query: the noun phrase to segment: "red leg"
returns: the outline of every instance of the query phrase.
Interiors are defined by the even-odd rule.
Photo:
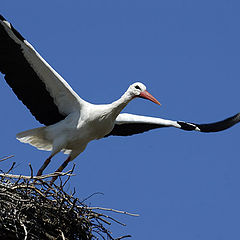
[[[52,155],[50,155],[50,157],[46,159],[42,166],[41,167],[38,171],[37,176],[41,176],[43,172],[50,162],[51,161]]]
[[[60,172],[64,171],[63,170],[68,164],[71,160],[71,156],[69,156],[63,163],[55,172],[55,173]],[[55,176],[53,177],[52,178],[52,179],[50,183],[51,186],[57,178],[59,176]]]

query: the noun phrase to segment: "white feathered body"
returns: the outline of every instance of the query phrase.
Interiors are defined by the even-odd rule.
[[[111,104],[102,105],[98,105],[88,104],[88,106],[82,107],[81,112],[74,112],[70,114],[63,120],[55,124],[46,127],[42,127],[29,130],[17,134],[17,139],[22,142],[31,144],[41,150],[44,150],[58,152],[62,150],[67,154],[73,152],[78,155],[84,150],[89,142],[93,140],[102,138],[112,130],[114,126],[116,116],[113,113]]]

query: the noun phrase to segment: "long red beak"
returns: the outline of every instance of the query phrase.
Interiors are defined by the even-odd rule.
[[[142,92],[141,92],[139,96],[139,97],[147,99],[159,105],[161,105],[159,101],[155,98],[147,91],[146,90]]]

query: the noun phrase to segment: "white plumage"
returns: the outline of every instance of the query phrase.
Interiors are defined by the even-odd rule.
[[[129,102],[136,97],[146,98],[158,104],[160,104],[153,96],[146,91],[146,87],[141,83],[138,82],[131,85],[121,98],[110,104],[96,105],[87,102],[80,98],[69,85],[39,54],[13,27],[13,26],[0,15],[0,70],[5,76],[6,81],[20,100],[26,105],[33,115],[38,121],[46,126],[25,131],[17,134],[17,139],[22,142],[27,143],[41,150],[52,151],[50,156],[39,170],[37,175],[40,175],[49,163],[52,157],[60,151],[70,155],[57,171],[62,171],[64,167],[84,150],[90,141],[113,135],[122,136],[126,136],[144,132],[155,128],[168,127],[174,127],[186,130],[194,130],[204,132],[212,132],[221,131],[230,127],[240,121],[240,113],[234,116],[219,122],[207,124],[197,124],[136,115],[124,113],[120,113]]]

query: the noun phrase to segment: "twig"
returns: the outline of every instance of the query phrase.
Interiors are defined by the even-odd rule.
[[[65,237],[63,231],[59,230],[61,234],[62,239],[65,240],[67,239]]]
[[[12,187],[13,191],[15,189],[27,188],[28,190],[30,188],[37,192],[39,194],[43,197],[45,197],[42,192],[35,187],[36,186],[24,185],[19,185]]]
[[[101,218],[99,214],[95,214],[93,215],[96,219],[97,218],[103,222],[109,225],[111,225],[111,223],[106,220],[102,218]]]
[[[127,225],[115,219],[114,218],[107,215],[98,213],[98,215],[102,216],[111,220],[123,226],[125,226]]]
[[[10,168],[6,173],[7,174],[12,170],[16,163],[17,162],[13,162],[12,166]]]
[[[114,240],[120,240],[124,238],[128,238],[133,236],[129,235],[125,235],[127,236],[123,236],[116,239]]]
[[[33,177],[33,170],[30,162],[29,164],[31,176],[32,179]]]
[[[77,201],[78,201],[78,198],[75,198],[73,202],[72,201],[72,205],[70,209],[69,208],[69,212],[73,210],[75,206]]]
[[[119,213],[128,215],[133,216],[137,216],[137,217],[141,215],[137,214],[131,213],[124,211],[118,210],[106,208],[98,207],[85,207],[89,210],[98,210],[109,211]]]
[[[5,157],[1,159],[0,158],[0,162],[4,161],[10,158],[14,157],[14,155],[10,155],[10,156]]]
[[[65,182],[63,183],[62,188],[64,188],[64,187],[69,180],[71,176],[69,175]],[[72,174],[75,168],[76,164],[73,164],[73,166],[71,170],[70,171],[71,175]]]
[[[57,172],[49,174],[38,176],[32,176],[34,177],[21,175],[16,175],[5,173],[0,173],[0,176],[3,177],[22,179],[33,179],[40,180],[56,176],[65,176],[65,175],[69,176],[73,176],[76,174],[70,174],[71,170],[70,171],[63,173],[65,172]]]
[[[20,225],[23,227],[25,236],[24,239],[25,240],[27,240],[28,233],[26,227],[21,220],[22,219],[19,219]]]
[[[86,198],[81,201],[84,202],[93,196],[98,194],[101,195],[99,194],[104,195],[104,193],[98,192],[92,194]]]
[[[75,187],[74,186],[73,191],[70,196],[71,199],[74,195],[75,195],[76,191]]]

